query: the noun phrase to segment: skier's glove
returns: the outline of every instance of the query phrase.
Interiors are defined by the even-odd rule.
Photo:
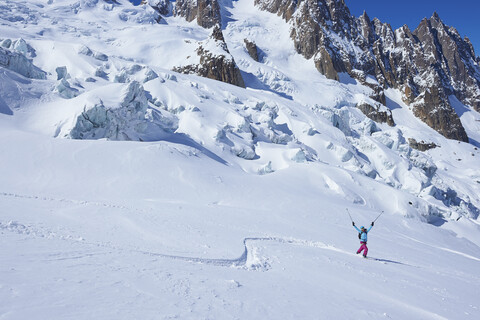
[[[372,228],[374,226],[374,222],[372,222],[371,224]]]
[[[355,226],[355,224],[352,220],[352,226]]]

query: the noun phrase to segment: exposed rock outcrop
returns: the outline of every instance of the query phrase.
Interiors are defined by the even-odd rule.
[[[173,71],[190,74],[196,74],[200,76],[209,78],[236,85],[242,87],[246,87],[240,71],[232,55],[230,54],[221,29],[221,20],[220,7],[217,0],[180,0],[175,3],[174,15],[183,17],[188,21],[192,21],[196,19],[198,24],[204,28],[213,28],[210,38],[202,43],[200,42],[196,52],[200,59],[200,63],[179,67],[173,68]],[[210,47],[212,40],[214,45],[214,51]],[[218,52],[220,48],[221,53]]]
[[[252,59],[253,59],[258,62],[259,60],[258,50],[257,45],[253,42],[249,41],[248,39],[244,39],[244,41],[247,51]]]
[[[196,19],[198,24],[204,28],[210,28],[216,25],[220,25],[221,23],[220,7],[217,0],[176,0],[175,7],[173,13],[175,16],[179,16],[184,17],[188,22],[192,21]]]
[[[199,63],[175,68],[172,70],[174,71],[187,74],[196,74],[201,76],[235,85],[241,87],[245,87],[245,85],[241,73],[229,51],[225,42],[220,28],[216,26],[208,40],[204,42],[200,42],[196,52],[199,57]]]
[[[392,112],[389,110],[381,111],[379,105],[375,106],[370,105],[372,104],[364,103],[359,103],[361,104],[357,104],[357,108],[363,112],[366,116],[374,121],[381,123],[386,123],[390,126],[394,126],[396,124],[395,123],[392,116]]]
[[[424,141],[421,141],[419,142],[412,138],[409,138],[408,141],[411,148],[421,151],[426,151],[437,147],[439,146],[432,142],[430,143],[428,143]]]
[[[461,141],[469,142],[468,137],[464,128],[458,116],[450,105],[448,98],[441,88],[435,86],[428,89],[418,97],[418,101],[414,102],[414,113],[417,117],[446,137],[447,137]]]

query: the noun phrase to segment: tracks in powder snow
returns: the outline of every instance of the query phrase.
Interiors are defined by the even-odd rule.
[[[249,270],[266,271],[271,268],[268,257],[264,257],[258,254],[258,248],[254,243],[263,242],[272,242],[289,245],[293,245],[323,249],[354,256],[354,254],[323,243],[291,238],[271,237],[249,237],[243,239],[243,244],[244,250],[240,257],[232,259],[220,258],[221,259],[212,258],[192,257],[169,254],[115,246],[111,244],[90,242],[82,238],[75,238],[70,236],[58,235],[57,233],[46,230],[43,228],[38,228],[12,221],[5,223],[0,221],[0,230],[8,231],[19,234],[48,239],[57,239],[69,241],[84,245],[92,246],[100,248],[108,249],[109,253],[113,251],[120,251],[157,257],[164,259],[178,260],[187,262],[225,267],[231,267]],[[367,259],[377,261],[384,263],[392,263],[406,265],[400,262],[389,260],[374,258]],[[94,254],[89,254],[85,256],[91,256]],[[102,253],[95,253],[96,256]],[[63,259],[72,259],[70,257]]]
[[[22,199],[36,200],[49,201],[55,202],[66,203],[78,205],[90,205],[94,206],[103,207],[113,208],[127,210],[134,210],[139,211],[138,209],[130,208],[122,205],[110,204],[99,202],[90,201],[76,200],[61,198],[54,198],[45,196],[23,195],[14,193],[0,192],[0,196],[3,197]]]
[[[182,256],[130,248],[116,246],[109,243],[88,242],[82,237],[75,237],[68,235],[62,235],[42,227],[29,225],[25,225],[15,221],[4,222],[0,221],[0,230],[8,231],[19,234],[48,239],[57,239],[64,240],[105,249],[140,254],[167,259],[177,260],[186,262],[226,267],[243,268],[243,269],[265,271],[271,268],[268,257],[260,256],[257,243],[278,243],[282,244],[316,248],[335,252],[352,256],[355,256],[355,254],[321,242],[282,237],[248,237],[243,239],[243,253],[237,258],[230,259],[222,258],[207,258]],[[133,209],[119,205],[114,205],[96,202],[83,201],[36,196],[21,195],[9,193],[0,192],[0,196],[16,198],[59,202],[76,204],[100,206],[125,210]],[[396,261],[376,258],[367,259],[383,263],[391,263],[409,266],[409,265]]]
[[[243,239],[244,250],[241,256],[235,259],[212,259],[180,256],[137,250],[130,250],[132,251],[158,257],[185,261],[195,263],[208,264],[218,266],[244,268],[244,269],[265,271],[271,268],[267,258],[260,256],[257,252],[257,248],[253,243],[262,242],[274,242],[284,244],[297,245],[325,249],[352,255],[351,253],[339,249],[320,242],[315,242],[303,240],[277,237],[251,237]]]

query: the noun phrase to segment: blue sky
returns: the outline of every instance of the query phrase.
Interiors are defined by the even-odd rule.
[[[462,37],[467,36],[472,42],[474,46],[476,55],[480,56],[480,0],[457,0],[453,1],[439,0],[407,0],[397,1],[375,0],[344,0],[354,16],[360,16],[365,10],[371,19],[375,17],[379,18],[382,22],[390,23],[394,29],[406,24],[413,30],[417,27],[421,20],[425,17],[430,17],[436,11],[445,24],[456,28]]]
[[[405,0],[399,1],[377,0],[345,0],[352,14],[358,17],[365,10],[371,19],[378,17],[381,21],[389,23],[395,29],[405,24],[407,24],[412,30],[416,28],[420,22],[425,17],[430,17],[435,10],[446,25],[455,27],[463,37],[468,36],[472,42],[477,56],[480,55],[480,0],[457,0],[453,1],[441,0]],[[130,0],[135,3],[139,3],[141,0]]]

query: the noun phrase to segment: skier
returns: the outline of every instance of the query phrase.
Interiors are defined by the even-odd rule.
[[[374,222],[372,222],[370,228],[368,228],[368,230],[363,226],[359,229],[356,227],[354,222],[352,220],[352,224],[355,229],[359,232],[360,243],[361,245],[359,249],[357,250],[356,254],[358,254],[364,251],[363,256],[365,259],[367,256],[368,251],[367,242],[367,234],[371,229],[374,225]]]

